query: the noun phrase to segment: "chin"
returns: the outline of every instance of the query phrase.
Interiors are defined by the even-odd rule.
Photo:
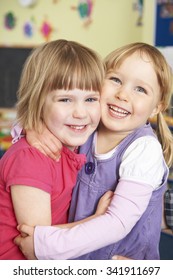
[[[78,137],[73,137],[75,138],[71,137],[70,137],[66,140],[68,141],[62,141],[60,142],[65,143],[66,146],[71,147],[70,149],[72,149],[72,147],[75,148],[73,147],[78,147],[82,145],[87,142],[88,138],[90,137],[91,133],[87,135],[78,135]]]

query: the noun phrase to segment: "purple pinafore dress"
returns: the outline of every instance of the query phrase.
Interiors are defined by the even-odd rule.
[[[116,151],[109,159],[101,160],[96,159],[92,153],[93,134],[88,140],[80,149],[80,153],[86,154],[87,158],[87,162],[79,173],[76,185],[73,192],[69,217],[69,222],[83,219],[91,215],[95,212],[99,199],[106,191],[110,190],[115,191],[119,178],[119,168],[121,161],[123,155],[129,145],[138,138],[144,136],[148,135],[156,137],[149,123],[142,127],[136,130],[126,137],[117,147]],[[163,160],[165,171],[162,183],[159,189],[155,190],[152,195],[148,206],[146,210],[128,235],[117,243],[105,247],[77,258],[78,259],[96,260],[111,259],[113,255],[120,255],[134,259],[142,260],[144,259],[155,260],[159,259],[159,244],[161,228],[162,214],[162,199],[166,186],[168,174],[168,169]]]

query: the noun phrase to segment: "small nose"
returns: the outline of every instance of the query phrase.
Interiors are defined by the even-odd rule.
[[[86,115],[86,109],[85,105],[79,104],[80,103],[76,104],[76,105],[73,111],[73,117],[76,118],[81,118],[79,119],[83,118],[86,118],[87,113]]]
[[[119,100],[124,101],[128,101],[129,99],[129,93],[127,88],[123,86],[118,90],[118,93],[117,91],[116,96]]]

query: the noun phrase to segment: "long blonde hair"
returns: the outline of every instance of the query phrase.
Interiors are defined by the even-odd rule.
[[[17,122],[25,129],[32,129],[40,132],[42,125],[42,115],[43,107],[47,94],[53,90],[60,89],[70,90],[76,88],[84,90],[91,90],[101,92],[104,76],[104,69],[101,57],[94,51],[76,42],[64,40],[59,40],[49,42],[34,49],[25,62],[20,81],[18,92],[18,101],[16,106],[17,110]]]
[[[159,140],[162,146],[165,160],[168,166],[171,166],[173,162],[173,138],[170,130],[164,118],[163,113],[168,109],[170,102],[173,88],[172,85],[173,78],[172,71],[166,60],[160,51],[155,47],[145,43],[141,42],[129,44],[119,48],[109,54],[104,60],[106,73],[112,72],[115,68],[119,67],[124,60],[125,59],[132,54],[136,52],[140,53],[141,57],[144,54],[148,56],[153,65],[158,81],[160,87],[161,97],[162,111],[159,112],[157,116],[157,126],[156,133]]]

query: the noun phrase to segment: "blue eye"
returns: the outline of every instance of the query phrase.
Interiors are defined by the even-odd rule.
[[[111,78],[108,78],[116,83],[121,85],[122,83],[120,79],[116,77],[109,77]]]
[[[99,101],[99,98],[89,98],[85,100],[87,101],[85,102],[92,102]]]
[[[64,98],[57,101],[62,102],[66,102],[64,103],[69,102],[70,102],[70,99],[66,98]]]
[[[138,91],[136,92],[147,94],[147,92],[143,87],[138,86],[138,88],[137,86],[135,90]]]

